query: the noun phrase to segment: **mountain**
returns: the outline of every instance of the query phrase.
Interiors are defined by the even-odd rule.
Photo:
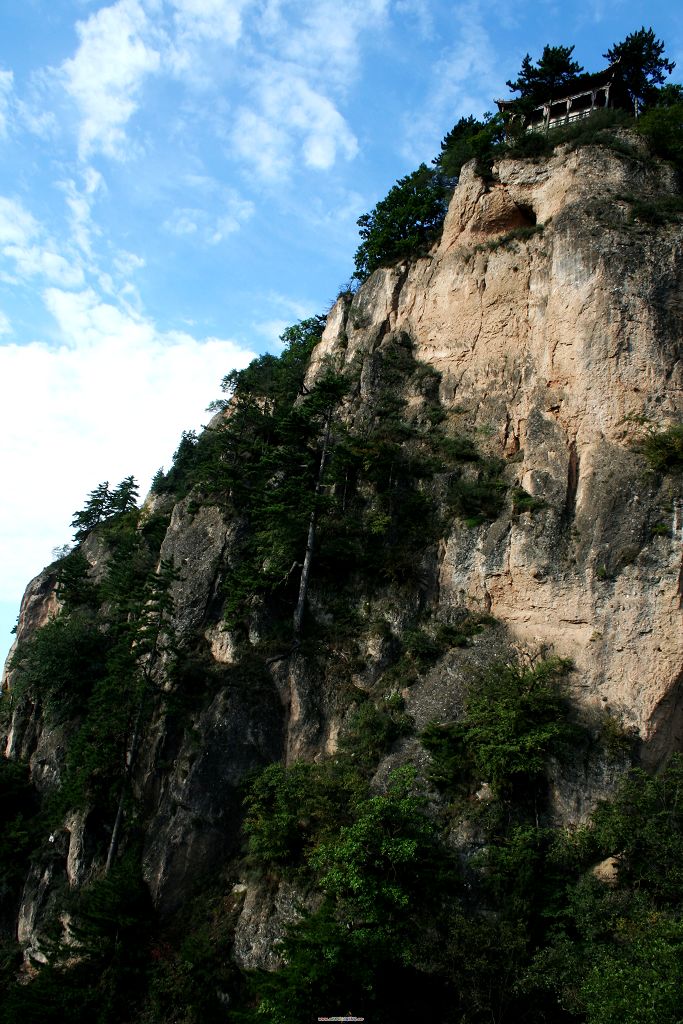
[[[679,1020],[683,823],[674,798],[682,782],[681,549],[683,233],[677,171],[624,129],[587,146],[559,145],[550,157],[500,160],[484,178],[468,163],[454,191],[440,237],[426,254],[375,271],[355,293],[342,293],[326,317],[291,328],[282,358],[266,356],[223,382],[227,397],[200,438],[184,436],[171,471],[157,481],[142,508],[112,513],[27,587],[6,679],[3,797],[12,826],[2,844],[7,1021],[71,1017],[91,1021],[303,1021],[351,1010],[376,1022],[423,1012],[436,1021]],[[651,1019],[637,998],[662,978]]]

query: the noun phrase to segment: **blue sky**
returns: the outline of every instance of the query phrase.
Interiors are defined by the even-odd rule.
[[[357,218],[384,195],[394,181],[437,154],[440,140],[461,115],[490,110],[527,51],[537,57],[545,44],[576,44],[575,56],[589,71],[603,67],[602,52],[646,21],[667,44],[667,54],[683,69],[683,24],[677,4],[655,0],[647,6],[616,0],[448,3],[441,0],[62,0],[3,0],[0,7],[0,475],[0,658],[9,645],[23,587],[51,558],[52,548],[69,541],[72,515],[96,483],[135,474],[145,491],[157,467],[168,464],[182,430],[201,426],[223,375],[266,350],[277,352],[281,330],[304,316],[326,311],[353,270]]]

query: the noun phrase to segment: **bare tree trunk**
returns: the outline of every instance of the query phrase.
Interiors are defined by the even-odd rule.
[[[331,424],[332,410],[327,413],[325,434],[314,494],[314,503],[309,522],[306,550],[301,573],[299,593],[293,620],[294,632],[294,640],[297,644],[301,632],[311,566],[314,549],[316,524],[317,517],[316,512],[317,500],[321,490],[329,442]]]
[[[108,875],[117,853],[120,840],[126,791],[131,777],[138,746],[143,706],[144,695],[138,707],[126,763],[126,768],[122,785],[115,819],[107,855],[105,867],[105,875]]]

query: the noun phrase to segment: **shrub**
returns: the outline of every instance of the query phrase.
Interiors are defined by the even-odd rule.
[[[512,497],[513,513],[517,515],[527,512],[533,512],[545,507],[546,503],[541,499],[535,497],[530,494],[521,487],[513,488]]]
[[[654,431],[650,432],[638,446],[654,470],[660,472],[674,472],[683,468],[683,425],[676,424],[667,429],[658,432]]]
[[[469,526],[477,526],[487,520],[496,519],[503,509],[506,486],[502,473],[504,464],[498,459],[480,460],[478,471],[474,477],[458,476],[449,486],[448,499],[453,511],[465,520]]]

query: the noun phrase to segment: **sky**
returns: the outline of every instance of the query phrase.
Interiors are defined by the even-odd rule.
[[[96,484],[135,475],[144,495],[157,468],[168,467],[183,429],[199,429],[226,373],[266,351],[279,352],[281,331],[304,317],[326,312],[352,274],[358,218],[385,195],[395,180],[437,155],[441,139],[461,116],[491,110],[528,51],[536,59],[546,43],[576,46],[574,57],[591,72],[605,66],[601,54],[645,22],[666,42],[668,54],[683,72],[683,24],[677,2],[652,0],[646,8],[632,0],[486,0],[115,0],[0,0],[0,661],[8,647],[24,587],[72,536],[70,522]]]

